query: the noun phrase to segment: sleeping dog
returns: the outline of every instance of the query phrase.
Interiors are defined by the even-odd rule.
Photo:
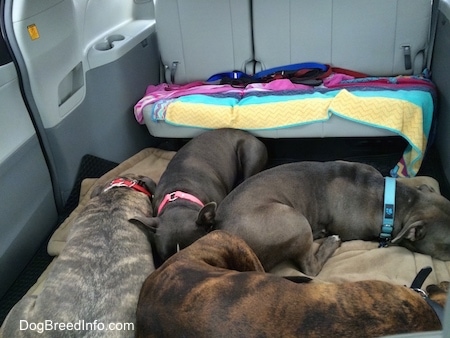
[[[162,260],[165,260],[177,251],[177,248],[184,248],[207,233],[211,228],[216,205],[240,182],[260,171],[265,167],[267,160],[267,151],[264,144],[255,137],[245,131],[234,129],[218,129],[203,133],[191,140],[178,151],[169,163],[158,184],[155,194],[153,218],[136,218],[136,221],[141,222],[151,229],[156,250]]]
[[[340,284],[318,283],[296,283],[281,277],[265,273],[257,257],[245,242],[238,237],[222,231],[213,231],[172,257],[146,279],[140,294],[137,311],[136,337],[331,337],[374,337],[398,333],[440,330],[441,326],[438,317],[423,295],[407,287],[380,281],[347,282]],[[435,286],[429,286],[429,297],[439,308],[446,303],[446,292]]]
[[[53,262],[40,294],[24,296],[11,310],[0,331],[1,337],[34,337],[39,333],[44,333],[46,337],[78,336],[87,337],[134,337],[135,313],[140,289],[145,279],[154,269],[151,248],[146,229],[142,229],[129,221],[130,218],[148,216],[152,214],[152,206],[150,198],[155,189],[156,184],[150,178],[134,175],[127,175],[95,189],[90,200],[74,221],[65,246],[61,253]],[[124,330],[118,331],[105,330],[111,324],[127,325]]]
[[[375,240],[379,238],[383,222],[384,178],[376,169],[368,165],[341,161],[330,162],[300,162],[281,165],[262,172],[245,181],[229,194],[218,207],[216,217],[216,229],[222,229],[242,237],[255,252],[267,271],[282,261],[292,260],[302,272],[312,276],[317,275],[325,262],[334,252],[342,240]],[[404,180],[396,181],[395,212],[391,243],[401,245],[413,251],[423,253],[442,260],[450,260],[450,202],[427,185],[416,187]],[[312,251],[313,240],[327,236],[317,252]]]

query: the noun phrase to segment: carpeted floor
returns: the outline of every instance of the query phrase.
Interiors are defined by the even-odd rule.
[[[399,159],[407,143],[402,139],[394,137],[393,138],[369,139],[349,139],[345,138],[333,139],[266,139],[262,141],[266,144],[269,154],[269,167],[290,162],[307,160],[324,161],[341,159],[366,163],[374,166],[384,175],[388,175]],[[51,261],[52,257],[47,254],[47,242],[41,248],[0,302],[0,325],[11,308],[26,292],[35,282]],[[118,164],[86,154],[82,159],[75,184],[64,210],[60,216],[59,223],[62,223],[77,205],[79,198],[80,186],[82,179],[99,177],[113,168]],[[449,182],[446,180],[438,152],[433,146],[427,152],[419,174],[433,177],[438,180],[441,186],[441,193],[450,199],[450,191]],[[183,145],[186,140],[178,140],[162,144],[161,148],[168,150],[176,150]]]

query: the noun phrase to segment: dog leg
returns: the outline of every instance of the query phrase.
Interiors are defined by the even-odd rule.
[[[439,285],[431,284],[427,286],[426,290],[430,299],[437,303],[443,307],[446,305],[448,290],[449,292],[449,287],[450,283],[447,281],[442,281]]]
[[[310,276],[316,276],[321,270],[326,261],[332,256],[336,249],[340,246],[341,242],[339,236],[335,235],[326,238],[323,242],[319,247],[315,254],[312,249],[307,252],[297,263],[300,267],[302,272]]]
[[[252,137],[243,139],[239,144],[237,148],[237,152],[238,154],[237,159],[239,160],[242,171],[242,179],[246,179],[264,169],[267,163],[268,157],[266,146],[260,141]]]
[[[329,236],[329,234],[327,230],[323,229],[321,230],[313,230],[313,236],[314,240],[324,238]]]

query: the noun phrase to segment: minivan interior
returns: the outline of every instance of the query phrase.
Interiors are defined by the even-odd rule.
[[[89,202],[94,186],[130,169],[150,171],[156,184],[173,157],[191,141],[206,132],[224,128],[244,130],[264,144],[269,154],[265,170],[289,163],[306,161],[323,162],[340,160],[368,164],[385,176],[403,180],[425,179],[432,183],[432,193],[450,201],[450,0],[31,0],[0,0],[1,25],[0,58],[0,310],[0,336],[8,337],[14,316],[11,311],[26,297],[36,300],[49,281],[49,274],[65,248],[69,226]],[[378,247],[378,243],[357,239],[342,244],[313,282],[337,283],[365,280],[380,280],[397,285],[410,285],[421,268],[430,267],[432,271],[420,288],[450,280],[450,263],[401,246]],[[41,333],[51,336],[109,336],[103,331],[39,331],[36,325],[23,328],[17,324],[18,337]],[[430,337],[450,337],[450,311],[443,312],[441,328],[428,333]],[[220,150],[211,146],[207,156],[213,164],[221,155]],[[134,336],[137,328],[116,332],[118,337]],[[154,336],[176,336],[169,326]],[[162,265],[152,244],[155,269]],[[266,273],[287,275],[281,268]],[[179,177],[193,173],[180,171]]]

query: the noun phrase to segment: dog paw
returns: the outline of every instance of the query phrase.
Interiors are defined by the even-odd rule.
[[[449,292],[450,288],[450,282],[448,281],[443,281],[439,283],[439,287],[445,291],[445,292]]]
[[[341,240],[340,238],[339,235],[331,235],[333,236],[329,236],[330,240],[334,241],[335,242],[339,242],[340,244]]]
[[[325,238],[315,254],[313,259],[309,262],[312,264],[307,266],[303,265],[303,270],[301,271],[311,276],[316,276],[322,268],[325,263],[333,254],[340,245],[341,241],[340,237],[336,235],[332,235]],[[301,264],[298,265],[302,266]]]
[[[334,252],[341,244],[341,240],[339,236],[337,235],[332,235],[328,237],[327,237],[323,243],[322,245],[324,245],[329,248],[330,251]]]

